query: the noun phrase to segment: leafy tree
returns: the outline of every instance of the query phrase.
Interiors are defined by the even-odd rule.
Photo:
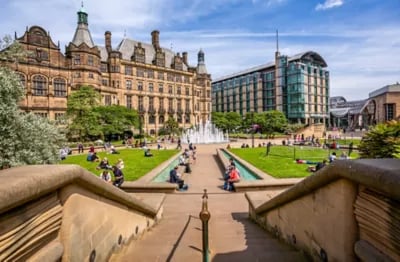
[[[20,111],[18,107],[18,102],[24,97],[24,90],[18,76],[11,70],[4,67],[0,67],[0,131],[1,135],[0,144],[0,168],[4,168],[21,165],[32,164],[45,164],[57,162],[59,155],[59,149],[65,138],[59,132],[56,126],[49,122],[48,120],[32,114],[33,113],[26,114]]]
[[[100,123],[101,130],[104,136],[110,136],[114,134],[123,135],[124,131],[131,130],[132,127],[138,127],[139,123],[138,115],[136,111],[127,108],[123,106],[113,105],[111,106],[99,106],[93,109],[97,113],[98,121],[99,125]]]
[[[167,132],[167,134],[177,134],[178,132],[179,125],[177,121],[172,117],[170,116],[166,122],[164,124],[164,128]]]
[[[98,121],[98,112],[92,109],[100,105],[100,97],[99,93],[95,91],[92,87],[88,86],[82,86],[80,89],[74,92],[69,96],[67,104],[67,116],[70,120],[69,129],[69,138],[76,138],[79,140],[86,140],[92,137],[96,137],[102,136],[102,129]]]
[[[220,112],[212,112],[211,116],[212,122],[216,127],[220,129],[225,130],[227,126],[227,121],[224,115],[224,113]]]
[[[261,114],[264,121],[261,125],[264,132],[268,134],[272,134],[275,132],[283,132],[285,128],[287,125],[287,120],[285,116],[282,112],[275,110],[269,110],[271,111],[264,112]]]
[[[224,114],[226,123],[225,126],[227,128],[223,129],[226,131],[227,129],[228,131],[237,130],[238,127],[240,127],[242,120],[240,114],[236,112],[228,112]]]
[[[393,120],[386,123],[378,124],[365,134],[358,148],[360,152],[360,156],[363,158],[392,158],[400,156],[400,121]]]
[[[1,49],[0,56],[0,60],[5,60],[17,62],[24,59],[25,58],[29,55],[29,52],[23,49],[23,48],[19,43],[14,41],[8,34],[1,39],[0,40],[0,51]]]

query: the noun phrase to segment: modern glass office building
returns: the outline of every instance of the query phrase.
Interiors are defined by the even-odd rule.
[[[230,75],[217,79],[212,82],[212,101],[213,111],[220,112],[237,112],[243,116],[247,113],[252,112],[261,112],[271,110],[283,111],[290,123],[302,123],[306,124],[319,123],[325,123],[329,117],[329,73],[326,62],[317,52],[309,51],[291,57],[282,55],[278,52],[275,53],[275,62],[273,62],[252,68]]]

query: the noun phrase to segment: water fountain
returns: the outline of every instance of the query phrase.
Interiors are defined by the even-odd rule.
[[[195,144],[202,144],[221,143],[225,143],[229,142],[229,138],[228,134],[224,134],[223,131],[222,131],[215,127],[216,126],[209,121],[206,121],[206,122],[199,125],[193,127],[187,130],[182,133],[181,138],[182,143],[187,143],[189,142]]]

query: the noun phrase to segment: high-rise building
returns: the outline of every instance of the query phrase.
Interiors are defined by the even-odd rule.
[[[67,108],[67,100],[69,95],[83,85],[91,86],[101,94],[101,104],[106,105],[119,105],[138,110],[141,116],[143,129],[150,134],[155,134],[169,117],[173,117],[179,123],[180,127],[187,127],[210,119],[211,107],[211,76],[207,72],[205,64],[205,54],[201,49],[198,53],[198,66],[189,66],[187,52],[176,53],[169,49],[160,46],[159,31],[155,30],[151,33],[151,43],[143,43],[124,37],[117,47],[112,47],[112,35],[110,31],[105,32],[105,45],[101,46],[94,43],[88,25],[88,15],[83,6],[78,12],[78,24],[72,40],[66,47],[66,53],[62,53],[59,44],[55,44],[46,30],[38,26],[28,27],[22,37],[15,37],[22,47],[30,52],[29,58],[17,64],[8,63],[19,75],[26,90],[26,97],[20,104],[22,109],[56,120],[63,119]]]
[[[219,78],[212,82],[212,99],[213,111],[220,112],[237,112],[242,116],[250,112],[261,112],[271,110],[278,110],[283,112],[291,123],[301,123],[305,124],[320,123],[325,123],[329,117],[328,101],[329,97],[329,73],[326,62],[318,53],[311,51],[306,52],[289,57],[280,54],[278,50],[275,54],[275,61],[255,67],[230,75]]]

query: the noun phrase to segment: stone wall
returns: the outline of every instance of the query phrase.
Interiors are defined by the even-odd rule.
[[[314,261],[355,261],[359,258],[363,261],[398,261],[400,257],[400,241],[399,235],[400,215],[400,159],[363,159],[361,160],[339,160],[303,180],[286,191],[270,199],[261,200],[254,195],[246,193],[250,208],[250,217],[263,227],[280,238],[309,255]]]
[[[357,228],[353,213],[353,203],[356,196],[357,189],[356,185],[346,180],[341,179],[315,191],[311,194],[307,195],[278,208],[274,209],[260,217],[256,218],[270,231],[280,238],[302,250],[304,250],[314,258],[319,258],[324,256],[329,257],[329,261],[354,261],[354,255],[353,246],[356,239]],[[255,218],[253,211],[252,217]]]
[[[165,196],[161,194],[159,200],[153,206],[106,183],[79,167],[71,165],[55,165],[53,166],[34,166],[14,168],[0,171],[0,236],[0,261],[71,261],[107,261],[113,252],[117,251],[121,246],[138,237],[157,222],[161,218],[162,208],[161,204]]]

